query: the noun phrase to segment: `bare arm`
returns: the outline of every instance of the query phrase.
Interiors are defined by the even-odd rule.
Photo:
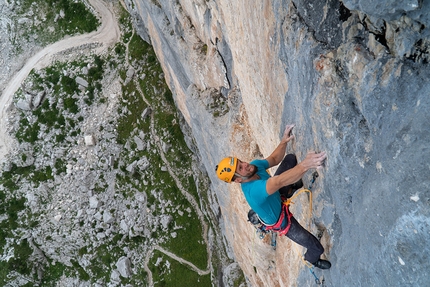
[[[291,134],[291,132],[294,127],[294,125],[287,125],[280,143],[276,149],[274,150],[270,156],[266,158],[269,164],[269,168],[277,165],[281,162],[285,155],[287,144],[290,140],[294,138],[294,135]]]
[[[302,162],[295,166],[295,167],[284,172],[279,175],[269,178],[266,184],[266,189],[268,194],[272,194],[278,190],[282,187],[292,184],[298,181],[309,169],[320,168],[327,156],[325,152],[318,153],[310,152]]]

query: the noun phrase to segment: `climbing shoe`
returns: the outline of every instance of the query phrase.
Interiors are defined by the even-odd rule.
[[[330,269],[331,267],[331,263],[329,261],[321,259],[320,258],[317,262],[313,263],[314,266],[321,269]]]

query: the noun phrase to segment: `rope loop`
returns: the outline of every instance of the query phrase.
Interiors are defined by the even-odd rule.
[[[284,201],[283,200],[283,204],[285,204],[288,206],[292,204],[294,204],[293,199],[294,199],[300,194],[305,192],[309,193],[309,217],[312,218],[312,192],[310,189],[304,188],[300,190],[291,197]],[[309,222],[308,231],[310,231],[311,222],[309,219]]]
[[[294,204],[293,199],[294,199],[300,194],[305,192],[309,193],[309,217],[312,218],[312,193],[311,189],[303,188],[296,193],[291,197],[284,201],[283,200],[283,204],[289,205]],[[314,276],[316,285],[320,285],[322,284],[320,280],[316,275],[314,272],[314,266],[309,262],[305,260],[303,256],[299,253],[299,256],[303,262],[309,269],[310,273]],[[308,230],[310,233],[311,220],[309,220]],[[299,252],[298,249],[297,252]]]

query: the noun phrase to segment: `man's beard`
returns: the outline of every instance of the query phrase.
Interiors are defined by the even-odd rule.
[[[254,169],[249,175],[245,176],[243,176],[235,172],[235,176],[238,177],[239,177],[243,180],[247,180],[252,177],[257,173],[257,167],[254,165],[250,165],[254,167]]]
[[[252,177],[256,174],[258,170],[256,166],[254,165],[253,165],[249,164],[254,167],[254,171],[248,176],[247,177],[247,178],[251,178]]]

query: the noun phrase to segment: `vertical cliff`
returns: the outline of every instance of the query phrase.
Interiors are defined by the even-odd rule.
[[[152,44],[162,65],[167,82],[197,144],[200,158],[212,181],[213,211],[221,211],[220,221],[235,258],[251,286],[301,286],[314,284],[314,280],[300,259],[301,249],[286,238],[279,238],[276,252],[263,240],[259,240],[253,228],[247,221],[248,206],[237,185],[227,185],[218,181],[213,171],[217,162],[226,155],[234,155],[244,160],[268,156],[277,145],[285,124],[296,123],[295,140],[287,149],[302,159],[309,150],[326,150],[328,159],[314,187],[314,208],[311,220],[307,211],[306,197],[296,203],[293,210],[303,224],[312,223],[312,232],[321,234],[326,256],[334,264],[330,271],[315,270],[318,277],[324,274],[325,283],[330,286],[372,285],[379,286],[423,286],[428,279],[419,271],[429,269],[428,236],[430,232],[429,207],[429,134],[427,125],[430,93],[429,44],[430,4],[424,1],[307,1],[181,0],[177,1],[157,0],[125,0],[128,9],[142,38]],[[310,177],[308,173],[303,180],[308,184]]]

